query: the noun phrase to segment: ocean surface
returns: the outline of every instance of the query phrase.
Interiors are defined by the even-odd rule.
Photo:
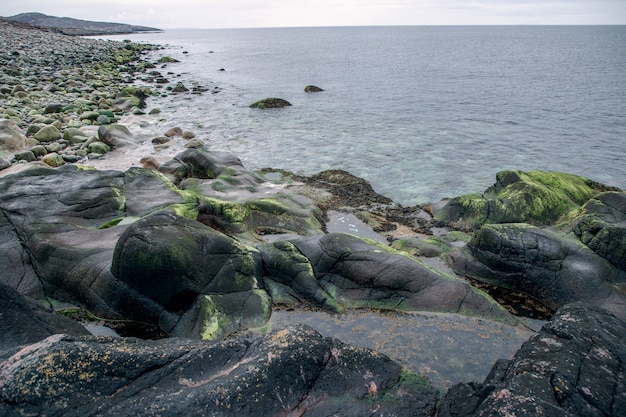
[[[200,95],[184,94],[150,99],[149,107],[159,107],[167,124],[194,131],[212,149],[228,150],[238,155],[248,168],[275,167],[309,175],[327,169],[343,169],[368,180],[379,192],[406,206],[425,203],[472,192],[480,192],[492,184],[499,169],[566,171],[626,189],[626,26],[474,26],[420,27],[357,27],[187,30],[107,37],[168,45],[155,56],[169,55],[181,61],[159,70],[173,82],[180,81],[190,88],[199,85],[211,90]],[[250,109],[249,104],[266,97],[280,97],[294,104],[290,108],[267,110]],[[326,91],[319,93],[304,93],[304,86],[317,85]]]

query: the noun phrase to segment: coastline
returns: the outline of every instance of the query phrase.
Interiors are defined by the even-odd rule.
[[[219,311],[219,299],[230,291],[231,282],[227,282],[228,291],[206,294],[196,289],[178,292],[178,288],[167,287],[184,299],[165,302],[153,327],[169,325],[169,335],[215,338],[226,334],[228,343],[238,344],[237,336],[246,334],[253,340],[265,337],[271,347],[259,357],[271,364],[278,347],[284,348],[283,333],[263,334],[275,329],[258,318],[267,319],[274,307],[299,312],[313,307],[327,312],[311,320],[321,324],[337,321],[343,308],[338,299],[358,313],[360,322],[348,326],[354,334],[365,333],[367,339],[380,338],[379,347],[391,347],[389,356],[397,350],[389,338],[372,317],[398,320],[384,325],[403,333],[401,325],[417,321],[425,326],[436,321],[439,313],[452,322],[458,313],[474,316],[448,325],[458,332],[475,333],[468,337],[488,339],[475,350],[489,350],[489,338],[505,333],[512,340],[502,350],[509,360],[523,340],[539,330],[530,330],[516,318],[485,294],[452,274],[466,267],[470,277],[494,266],[476,267],[471,252],[462,249],[472,238],[473,250],[479,251],[481,240],[474,239],[483,223],[473,224],[462,198],[454,200],[447,213],[451,218],[436,217],[441,208],[436,205],[404,207],[375,192],[367,182],[344,171],[330,170],[311,176],[300,176],[277,169],[259,173],[248,171],[235,156],[220,152],[202,152],[203,145],[188,131],[169,129],[168,122],[161,120],[158,111],[151,107],[149,83],[132,83],[137,77],[153,70],[160,75],[152,75],[156,84],[159,77],[167,79],[161,85],[167,91],[178,87],[174,77],[162,77],[168,62],[159,62],[160,67],[152,68],[154,57],[144,59],[149,52],[160,50],[158,45],[119,43],[67,37],[50,33],[26,32],[20,28],[8,28],[0,20],[0,26],[7,50],[0,54],[5,67],[2,111],[6,118],[1,123],[5,149],[0,157],[10,159],[23,151],[33,153],[0,172],[0,182],[5,181],[12,192],[29,187],[42,187],[46,180],[19,183],[19,170],[30,170],[33,177],[51,175],[65,180],[66,173],[76,184],[63,183],[72,198],[62,195],[57,201],[89,211],[95,204],[79,200],[98,187],[80,187],[80,171],[84,165],[95,167],[104,184],[114,183],[111,189],[97,195],[96,202],[105,201],[108,212],[103,217],[87,216],[68,219],[65,206],[55,212],[54,204],[50,204],[50,213],[41,214],[43,219],[50,215],[59,235],[46,229],[40,235],[35,226],[22,234],[33,233],[35,244],[71,251],[87,250],[70,263],[91,262],[90,257],[99,250],[106,255],[79,272],[77,292],[85,291],[84,299],[97,299],[90,291],[110,286],[121,286],[124,256],[113,255],[123,244],[118,242],[141,235],[144,230],[177,227],[164,241],[167,251],[160,253],[158,245],[154,245],[157,261],[173,248],[183,247],[191,252],[196,249],[189,242],[204,239],[220,239],[221,245],[235,248],[229,262],[236,265],[237,288],[232,294],[251,290],[242,300],[224,302]],[[572,203],[559,208],[564,212],[544,223],[547,229],[560,221],[570,220],[567,213],[579,210],[599,192],[623,194],[620,190],[581,180],[573,178],[550,177],[543,182],[571,181],[582,196]],[[339,236],[328,229],[328,213],[336,210],[339,216],[352,215],[384,238],[377,245],[370,241]],[[568,250],[580,244],[561,243],[562,237],[542,229],[545,213],[523,213],[518,219],[539,224],[503,231],[500,240],[523,233],[541,237],[542,244],[552,238]],[[437,312],[420,318],[413,310],[421,288],[413,294],[413,274],[428,276],[426,288],[434,282],[446,283],[421,293],[434,293],[424,301]],[[331,258],[335,252],[341,253],[330,269],[318,273],[318,280],[338,278],[322,291],[301,280],[304,275],[313,273],[324,266],[320,259]],[[377,394],[378,386],[366,371],[367,378],[357,375],[358,401],[383,401]],[[112,321],[125,319],[119,311],[135,314],[134,308],[153,308],[141,306],[126,307],[135,301],[131,298],[118,300],[104,306],[98,301],[93,304],[111,313]],[[170,264],[146,271],[127,272],[125,278],[135,289],[144,284],[133,279],[141,274],[149,284],[145,290],[149,295],[154,281]],[[512,170],[498,175],[496,188],[504,189],[510,184],[535,181],[538,177]],[[252,320],[239,311],[236,324],[229,323],[221,314],[232,307],[257,302]],[[208,317],[201,325],[196,324],[191,314],[181,310],[181,305],[187,308],[192,304],[191,295],[199,297],[188,311],[211,311],[219,320]],[[195,274],[195,261],[202,265],[207,256],[203,255],[192,262],[185,261],[170,268],[178,275],[178,268],[188,268]],[[195,389],[203,385],[181,375],[175,388]],[[490,214],[501,208],[474,195],[468,206],[486,205]],[[483,232],[494,234],[516,222],[497,218],[502,222]],[[186,241],[178,238],[191,230],[196,219],[200,236]],[[386,383],[390,391],[402,385],[399,370]],[[336,346],[322,362],[325,366],[341,359]],[[257,283],[257,269],[275,277],[263,286]],[[34,247],[29,255],[43,264],[37,272],[46,275],[46,259],[37,258]],[[386,266],[366,283],[358,280],[381,265]],[[448,389],[455,381],[443,377],[437,389]],[[360,297],[333,298],[343,290],[348,294],[356,291]],[[310,335],[297,330],[295,340],[313,340]],[[102,284],[110,271],[115,270],[114,284]],[[593,265],[600,264],[604,271],[615,271],[595,257]],[[380,290],[390,292],[364,301],[363,295],[370,296]],[[446,304],[449,296],[461,300],[453,308]],[[88,285],[83,285],[81,279],[91,279],[91,274],[98,278]],[[496,329],[477,329],[487,323],[495,323]],[[57,294],[73,294],[69,287],[64,287],[66,292],[55,290]],[[345,261],[346,265],[338,272],[331,269]],[[425,374],[438,372],[424,364]],[[605,307],[604,298],[590,300]],[[197,176],[195,163],[205,169]],[[193,174],[179,174],[190,166]],[[555,313],[556,308],[550,308],[545,319]],[[73,233],[82,238],[62,239]],[[397,269],[392,276],[385,276],[385,271]],[[138,254],[152,252],[151,248],[139,250]],[[43,162],[50,153],[59,156]],[[384,242],[397,244],[392,251]],[[443,259],[452,259],[451,265],[444,265]],[[342,352],[350,352],[352,348],[341,346]],[[521,244],[526,244],[530,238],[524,235]],[[328,245],[328,252],[315,252]],[[371,283],[381,281],[381,290]],[[285,314],[279,318],[291,325]],[[507,331],[520,333],[514,339]],[[334,238],[340,239],[336,247],[332,246]],[[614,301],[620,297],[617,291],[612,295]],[[460,366],[452,360],[446,366]],[[358,258],[349,265],[350,256]],[[346,332],[345,327],[332,334]],[[419,379],[422,387],[430,385]],[[502,275],[513,267],[503,268]],[[345,289],[340,287],[352,278]],[[137,158],[143,151],[146,158]],[[140,167],[164,169],[145,170]],[[590,250],[583,254],[591,258]],[[242,366],[250,362],[243,358]],[[452,219],[460,210],[461,216]],[[572,264],[581,264],[577,258]],[[611,276],[621,277],[618,272]]]

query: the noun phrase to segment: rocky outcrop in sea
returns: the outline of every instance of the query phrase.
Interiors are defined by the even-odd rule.
[[[235,154],[210,149],[193,133],[176,127],[151,137],[123,120],[150,120],[159,111],[148,111],[154,84],[162,85],[161,94],[200,94],[163,77],[155,68],[176,63],[159,55],[158,47],[72,38],[0,21],[2,36],[0,87],[0,244],[0,415],[282,415],[327,416],[619,415],[624,408],[625,312],[626,194],[621,190],[566,173],[506,171],[497,174],[494,186],[485,191],[419,207],[403,207],[376,193],[366,181],[336,169],[305,178],[279,169],[250,172]],[[353,333],[366,333],[372,341],[412,332],[410,316],[424,313],[437,326],[437,313],[448,318],[467,317],[502,327],[479,337],[502,339],[506,329],[516,329],[529,337],[516,353],[496,362],[484,381],[459,380],[448,386],[434,383],[421,371],[438,365],[443,348],[418,368],[377,350],[393,340],[358,348],[298,322],[273,329],[272,316],[281,310],[317,314],[319,325],[357,313],[386,318],[393,328],[353,327]],[[127,149],[148,150],[140,161],[120,167]],[[112,335],[97,335],[94,324],[106,326]],[[335,230],[338,217],[349,219],[346,229]],[[377,240],[365,238],[359,228],[366,228]],[[450,331],[440,324],[443,344]],[[453,365],[463,368],[462,356]]]

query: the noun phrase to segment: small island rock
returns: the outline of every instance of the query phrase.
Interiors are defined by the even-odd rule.
[[[304,91],[308,93],[319,92],[325,91],[321,88],[313,85],[309,85],[305,87]]]
[[[258,101],[250,105],[251,108],[267,109],[268,108],[280,108],[293,105],[287,101],[283,99],[277,98],[267,98]]]

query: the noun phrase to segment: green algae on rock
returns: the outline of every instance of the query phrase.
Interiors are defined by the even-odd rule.
[[[496,176],[496,183],[481,194],[470,194],[454,198],[433,212],[435,219],[458,227],[479,228],[482,224],[495,223],[517,223],[524,222],[540,226],[554,224],[571,211],[579,208],[589,199],[595,195],[610,188],[583,177],[567,173],[536,171],[524,172],[516,170],[500,171]]]
[[[580,213],[574,220],[573,231],[585,245],[620,269],[626,272],[626,192],[607,192],[598,195],[587,202],[582,208]]]
[[[282,107],[292,106],[292,104],[284,99],[276,98],[267,98],[255,102],[248,107],[261,109],[278,108],[284,108]]]

